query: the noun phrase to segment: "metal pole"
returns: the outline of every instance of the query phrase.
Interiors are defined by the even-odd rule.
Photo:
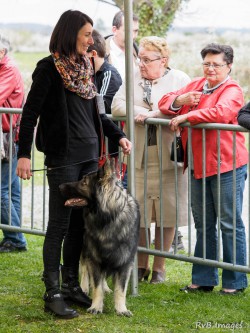
[[[124,1],[124,9],[125,31],[125,69],[126,91],[126,114],[127,134],[128,138],[132,143],[134,148],[134,112],[133,108],[134,104],[134,77],[133,54],[133,40],[132,36],[133,18],[133,13],[132,0]],[[128,189],[133,196],[135,196],[135,158],[134,149],[132,149],[131,153],[128,159]],[[131,292],[134,296],[138,294],[138,288],[137,255],[135,258],[134,270],[133,268],[131,283]]]

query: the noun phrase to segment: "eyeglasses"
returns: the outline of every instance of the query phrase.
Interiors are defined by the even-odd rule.
[[[228,64],[214,64],[206,63],[202,63],[203,67],[207,69],[211,67],[214,69],[217,69],[218,70],[227,65]]]
[[[159,57],[154,59],[142,58],[137,58],[137,61],[138,65],[140,63],[146,65],[150,64],[150,63],[155,61],[160,60],[165,57]]]

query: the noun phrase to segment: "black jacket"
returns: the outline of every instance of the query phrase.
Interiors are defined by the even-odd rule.
[[[118,90],[122,83],[122,79],[119,73],[115,67],[107,62],[107,60],[105,60],[103,64],[97,72],[96,71],[95,78],[95,83],[99,94],[103,96],[103,101],[104,99],[106,113],[111,114],[111,106],[113,98],[115,94]]]
[[[246,128],[246,129],[250,130],[250,102],[248,102],[245,106],[241,108],[238,114],[238,122],[241,126]]]
[[[47,155],[56,155],[59,159],[64,157],[68,150],[69,135],[68,130],[68,112],[64,87],[62,79],[55,66],[52,56],[48,56],[38,62],[37,66],[32,76],[33,82],[25,104],[23,110],[22,120],[20,126],[18,158],[23,157],[31,158],[31,148],[33,140],[34,129],[37,124],[38,117],[39,121],[36,136],[36,143],[37,149]],[[124,133],[109,119],[105,115],[101,115],[99,123],[103,125],[98,134],[100,138],[100,145],[103,140],[101,137],[102,129],[105,136],[109,138],[117,144],[122,137],[126,137]]]

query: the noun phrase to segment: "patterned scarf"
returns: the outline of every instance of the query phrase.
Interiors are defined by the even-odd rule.
[[[152,111],[151,98],[152,84],[152,80],[147,80],[149,79],[144,78],[144,85],[140,84],[142,86],[143,90],[143,100],[149,107],[149,111]],[[148,127],[148,146],[152,146],[157,145],[157,126],[152,124],[149,124]],[[163,76],[167,75],[167,74],[170,70],[170,68],[167,68],[164,73]]]
[[[150,80],[144,79],[143,92],[143,100],[149,107],[149,111],[152,111],[151,102],[151,95],[152,85],[152,81]]]
[[[151,100],[152,81],[153,80],[148,80],[144,78],[144,85],[142,86],[143,90],[143,100],[149,107],[149,111],[152,111]],[[148,146],[153,146],[157,144],[157,140],[156,129],[157,129],[156,125],[150,124],[148,126]]]
[[[78,64],[71,58],[65,56],[61,56],[61,58],[57,52],[52,54],[52,55],[57,70],[61,76],[63,81],[64,87],[69,90],[76,93],[76,94],[85,99],[91,99],[95,97],[97,90],[93,82],[92,83],[92,78],[94,73],[89,59],[87,56],[82,56],[81,60]]]

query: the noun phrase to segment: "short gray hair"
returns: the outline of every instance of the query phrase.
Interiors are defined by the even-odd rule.
[[[1,35],[0,36],[0,50],[5,49],[5,54],[7,54],[10,48],[10,44],[9,40],[4,37]]]

